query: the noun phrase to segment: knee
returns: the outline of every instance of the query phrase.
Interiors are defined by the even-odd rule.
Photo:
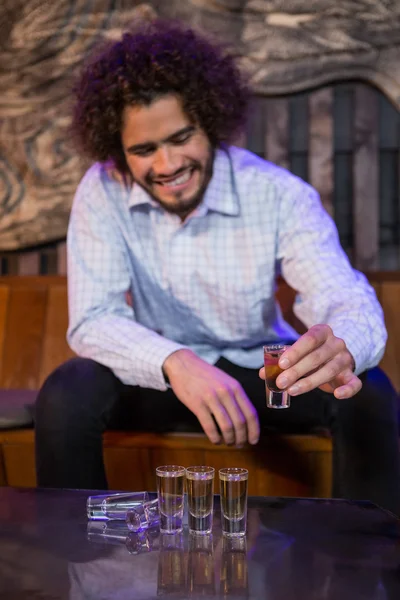
[[[399,416],[399,397],[390,380],[381,368],[377,367],[364,373],[360,376],[363,386],[359,393],[350,402],[346,401],[340,401],[340,405],[353,407],[358,414],[367,415],[373,418],[394,420],[397,421]]]
[[[363,389],[372,397],[378,401],[382,401],[384,399],[390,404],[398,408],[399,397],[389,378],[381,368],[376,367],[362,374],[361,378],[363,383]]]
[[[91,407],[97,404],[101,406],[101,397],[107,394],[112,395],[117,380],[110,369],[92,360],[78,357],[62,364],[48,376],[38,394],[35,409],[35,419],[36,423],[42,424],[51,422],[54,427],[57,423],[64,427],[71,415],[76,423],[91,412]]]
[[[370,394],[374,397],[381,407],[385,406],[387,411],[392,414],[398,423],[400,420],[400,397],[389,378],[381,368],[377,367],[367,372],[364,385],[366,386]]]

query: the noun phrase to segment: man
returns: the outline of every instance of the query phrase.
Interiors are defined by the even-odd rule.
[[[79,357],[59,367],[45,383],[38,397],[36,430],[38,483],[47,486],[106,488],[100,436],[106,427],[127,427],[157,431],[202,429],[213,443],[257,444],[261,428],[277,428],[283,431],[306,431],[315,426],[329,427],[334,437],[334,495],[371,499],[395,511],[400,508],[399,475],[395,397],[388,382],[379,390],[367,373],[382,358],[386,337],[381,308],[364,276],[352,270],[338,242],[336,228],[321,206],[317,193],[300,179],[244,150],[228,145],[243,125],[249,93],[231,56],[191,31],[163,22],[156,22],[105,46],[85,67],[76,88],[73,128],[83,152],[95,161],[77,189],[68,232],[69,343]],[[281,358],[278,385],[293,396],[291,409],[284,411],[266,410],[264,388],[258,376],[264,343],[282,339],[294,343]],[[299,294],[295,311],[309,329],[301,338],[283,319],[274,299],[275,278],[278,271]]]

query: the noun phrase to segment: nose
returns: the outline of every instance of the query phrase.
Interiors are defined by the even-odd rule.
[[[157,177],[162,176],[170,177],[170,176],[175,174],[181,166],[181,161],[179,157],[173,148],[167,146],[163,146],[158,148],[154,158],[153,167],[154,172]]]

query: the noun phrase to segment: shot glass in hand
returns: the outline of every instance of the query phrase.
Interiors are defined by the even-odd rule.
[[[160,518],[160,533],[177,533],[182,531],[183,525],[184,495],[185,467],[174,465],[168,465],[162,466],[156,468],[157,483],[158,503]]]
[[[290,407],[290,397],[286,391],[277,387],[276,382],[277,377],[284,371],[280,368],[278,363],[281,356],[288,347],[287,345],[277,343],[264,346],[264,363],[266,380],[265,380],[267,399],[267,407],[277,409],[286,408]]]
[[[91,520],[121,520],[125,521],[127,512],[131,508],[139,506],[149,500],[148,492],[112,493],[101,495],[89,496],[87,500],[87,517]]]
[[[220,492],[222,533],[227,536],[237,537],[246,535],[247,515],[248,474],[247,469],[239,468],[224,468],[219,470]]]
[[[190,532],[200,534],[208,534],[212,531],[213,513],[213,488],[215,469],[207,466],[195,466],[186,468],[186,477],[188,508],[188,523]]]
[[[126,522],[129,530],[135,532],[150,528],[159,525],[160,519],[158,505],[158,498],[132,508],[127,511],[126,518]]]

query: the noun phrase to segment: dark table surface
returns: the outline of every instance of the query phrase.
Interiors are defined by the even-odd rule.
[[[97,524],[88,527],[85,506],[88,491],[37,490],[0,488],[0,600],[24,600],[89,599],[138,600],[164,596],[172,598],[242,598],[278,600],[322,600],[400,599],[400,521],[372,504],[333,500],[271,498],[249,498],[248,531],[245,540],[233,542],[222,539],[219,518],[219,502],[216,496],[213,536],[199,539],[189,536],[186,526],[182,535],[161,537],[156,530],[130,535],[113,524]]]

